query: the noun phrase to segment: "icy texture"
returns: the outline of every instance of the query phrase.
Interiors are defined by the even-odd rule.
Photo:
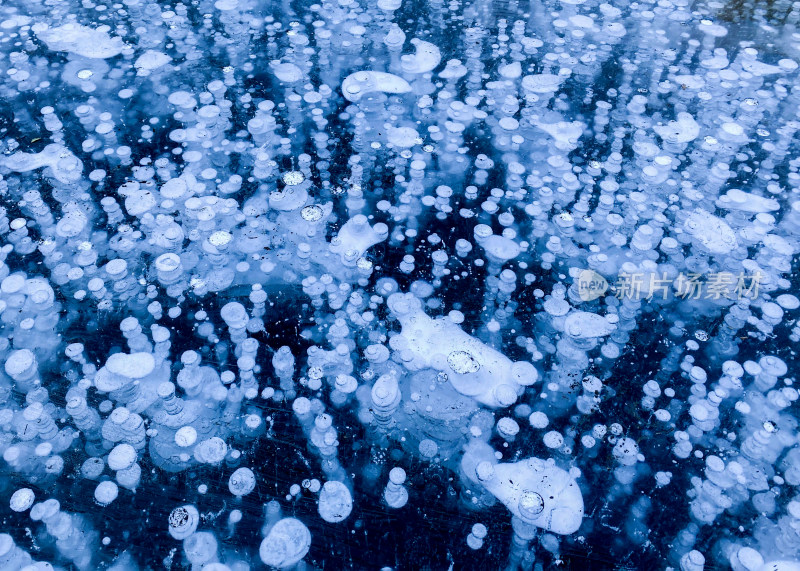
[[[464,0],[181,1],[11,0],[0,7],[0,569],[245,571],[249,569],[466,570],[627,569],[790,571],[800,569],[800,453],[798,371],[800,255],[800,3],[788,1]]]

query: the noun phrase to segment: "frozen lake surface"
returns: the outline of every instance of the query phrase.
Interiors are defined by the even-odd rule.
[[[797,346],[800,341],[800,145],[800,1],[624,0],[325,0],[318,2],[255,0],[10,0],[0,7],[0,569],[247,571],[251,569],[419,571],[671,570],[800,571],[800,449]]]

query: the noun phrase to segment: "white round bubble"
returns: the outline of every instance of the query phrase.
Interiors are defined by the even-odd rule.
[[[229,489],[232,494],[238,497],[244,496],[252,492],[255,487],[256,481],[254,473],[249,468],[243,467],[233,472],[229,479],[228,484]]]
[[[447,357],[447,361],[452,370],[459,374],[469,374],[476,373],[480,368],[480,363],[474,358],[472,354],[466,351],[459,350],[451,352]]]
[[[34,492],[28,488],[21,488],[13,493],[10,500],[10,508],[16,512],[23,512],[28,510],[33,505],[35,498]]]
[[[118,497],[119,489],[116,483],[109,480],[100,483],[96,488],[94,494],[95,501],[102,506],[106,506],[110,504]]]
[[[124,470],[131,467],[137,461],[137,452],[130,444],[124,443],[115,446],[109,454],[107,462],[110,469],[117,471],[120,470]]]
[[[336,481],[330,481],[323,484],[318,503],[318,510],[322,519],[329,523],[338,523],[346,519],[351,513],[353,506],[353,500],[349,489],[343,483]]]
[[[168,530],[170,535],[175,539],[180,540],[184,539],[194,533],[199,523],[200,517],[199,512],[195,506],[191,505],[183,505],[172,510],[168,518]]]

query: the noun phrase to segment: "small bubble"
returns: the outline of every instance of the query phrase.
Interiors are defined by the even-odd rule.
[[[305,179],[304,175],[298,171],[291,171],[284,174],[282,178],[283,182],[288,186],[295,186],[301,184]]]

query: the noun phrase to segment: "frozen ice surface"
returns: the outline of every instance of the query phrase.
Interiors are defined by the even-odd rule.
[[[800,569],[800,394],[798,390],[800,327],[800,3],[789,0],[531,0],[322,0],[316,3],[243,0],[5,0],[0,6],[0,569],[245,571],[249,569],[392,571],[603,569],[790,571]]]

